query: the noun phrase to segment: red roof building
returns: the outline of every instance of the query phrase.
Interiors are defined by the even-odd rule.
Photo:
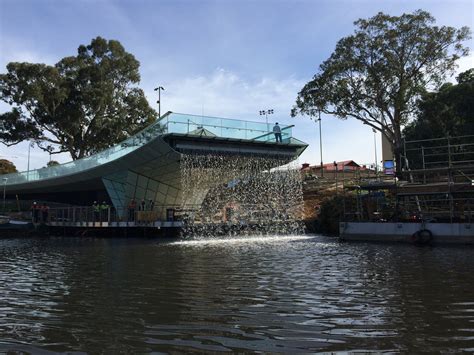
[[[354,161],[352,160],[347,160],[345,161],[335,162],[331,163],[323,164],[323,170],[326,171],[350,171],[363,170],[363,168]],[[302,165],[301,171],[314,171],[316,172],[321,170],[321,166],[319,165],[310,166],[307,162]]]

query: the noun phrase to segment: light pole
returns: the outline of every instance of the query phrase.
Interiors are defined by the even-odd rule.
[[[8,178],[4,177],[6,178],[3,178],[4,187],[3,192],[3,210],[5,213],[6,205],[6,186]]]
[[[372,130],[374,134],[374,146],[375,162],[375,171],[376,177],[378,174],[378,169],[377,162],[378,162],[377,158],[377,154],[376,137],[376,129],[372,128]]]
[[[266,121],[267,129],[268,133],[270,131],[268,121],[268,115],[275,113],[273,109],[268,109],[270,110],[260,110],[259,112],[261,116],[265,115]]]
[[[322,135],[321,118],[321,112],[319,109],[318,113],[319,117],[318,116],[319,126],[320,144],[320,159],[321,177],[323,177],[324,176],[323,161],[322,141]]]
[[[30,152],[31,148],[34,143],[32,142],[28,142],[28,151],[27,168],[27,181],[29,181],[30,162]]]
[[[154,91],[158,91],[158,102],[157,100],[159,111],[159,118],[161,118],[161,90],[165,91],[164,87],[160,86],[156,88],[155,87]]]

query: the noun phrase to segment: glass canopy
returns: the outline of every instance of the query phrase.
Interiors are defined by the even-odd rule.
[[[3,185],[10,185],[41,180],[78,173],[115,160],[128,154],[161,135],[172,133],[202,136],[216,136],[222,138],[226,138],[265,142],[274,142],[275,138],[272,132],[273,126],[265,123],[214,117],[202,116],[174,113],[168,113],[148,127],[118,144],[91,156],[55,166],[17,173],[2,175]],[[292,137],[292,125],[281,126],[283,143],[306,144]]]

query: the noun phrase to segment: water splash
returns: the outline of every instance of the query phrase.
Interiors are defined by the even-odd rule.
[[[219,238],[211,238],[191,240],[180,240],[171,242],[167,245],[175,246],[173,245],[192,246],[201,246],[205,247],[215,245],[233,245],[253,243],[270,243],[272,244],[280,242],[284,243],[288,242],[308,240],[315,239],[315,236],[296,235],[288,236],[272,236],[247,236],[241,237]],[[324,247],[330,243],[321,243]]]
[[[182,190],[183,196],[182,208],[185,213],[183,233],[183,237],[212,237],[222,235],[299,234],[303,232],[302,216],[303,208],[302,185],[301,177],[296,163],[288,163],[288,157],[271,157],[210,154],[205,155],[187,154],[182,156],[181,163]]]

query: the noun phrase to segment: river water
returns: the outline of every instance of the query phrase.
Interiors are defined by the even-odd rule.
[[[248,237],[229,240],[217,239],[202,241],[161,241],[150,239],[106,239],[86,238],[0,239],[0,351],[51,352],[104,352],[108,353],[257,351],[270,352],[378,351],[399,352],[425,352],[474,351],[474,249],[470,247],[415,247],[410,245],[350,244],[319,236],[294,237]]]

